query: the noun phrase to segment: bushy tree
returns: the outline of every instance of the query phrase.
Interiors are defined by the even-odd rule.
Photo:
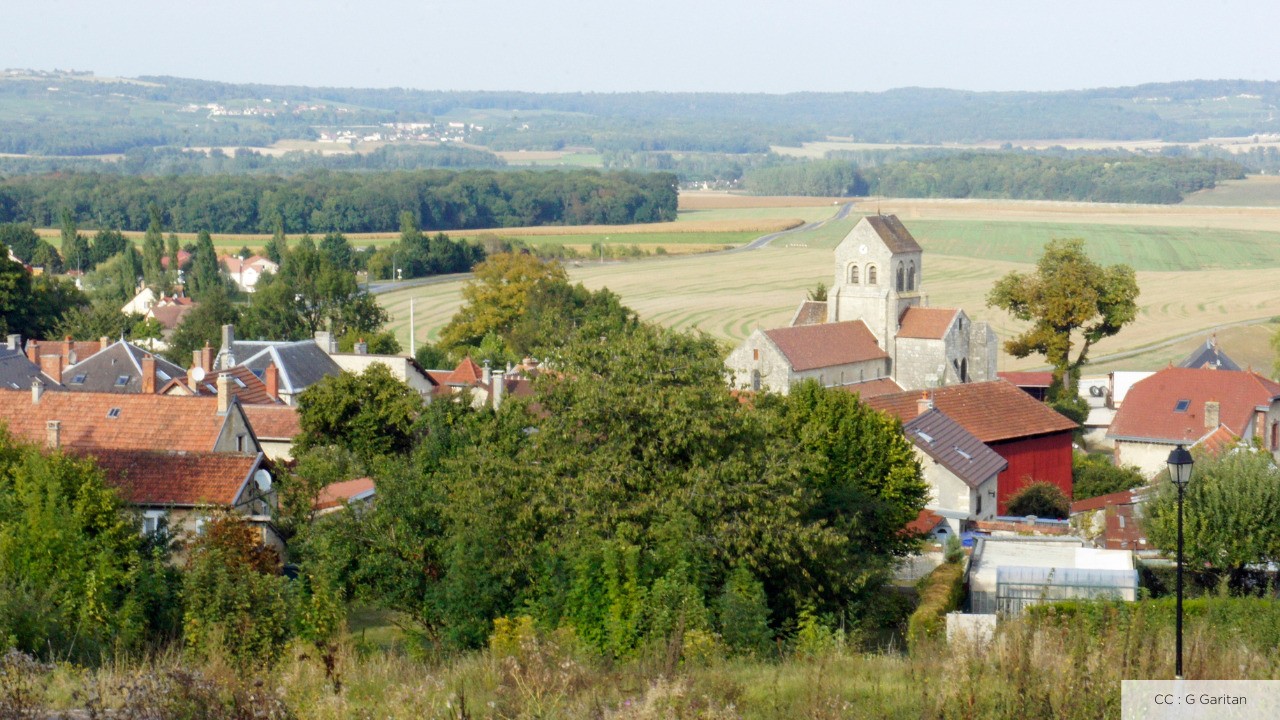
[[[91,461],[58,453],[44,454],[39,449],[16,442],[0,430],[0,642],[41,657],[96,659],[118,650],[132,650],[172,629],[163,626],[172,602],[163,589],[167,581],[164,547],[144,545],[136,520]]]
[[[341,375],[327,377],[307,388],[299,398],[299,418],[302,432],[295,440],[294,447],[299,451],[330,445],[347,449],[365,462],[385,455],[408,452],[412,445],[414,424],[423,406],[423,400],[417,392],[393,376],[386,365],[377,362],[359,375],[344,371]]]
[[[0,245],[0,332],[21,334],[27,338],[47,338],[63,323],[66,317],[87,304],[88,300],[71,282],[48,275],[33,277],[20,263],[10,260],[4,247]]]
[[[1102,266],[1087,257],[1082,239],[1061,239],[1048,242],[1033,274],[1011,272],[999,280],[988,295],[987,305],[1005,310],[1019,320],[1031,323],[1031,327],[1005,343],[1006,352],[1020,358],[1033,354],[1042,354],[1053,368],[1053,381],[1049,392],[1052,397],[1076,395],[1080,370],[1088,362],[1088,352],[1094,343],[1116,334],[1136,316],[1139,290],[1133,269],[1126,265]],[[1072,358],[1074,337],[1083,338],[1078,351]]]
[[[2,223],[0,227],[0,243],[11,250],[20,261],[33,265],[33,257],[37,246],[40,242],[40,238],[30,224],[20,223]]]
[[[1017,516],[1034,516],[1042,518],[1065,519],[1069,514],[1071,501],[1061,489],[1052,483],[1042,481],[1028,484],[1010,496],[1007,506],[1008,515]]]
[[[1144,478],[1137,468],[1130,466],[1117,466],[1109,455],[1073,453],[1073,499],[1077,501],[1123,491],[1138,487],[1144,484]]]
[[[156,288],[166,287],[165,272],[162,262],[165,252],[165,245],[161,223],[161,215],[159,209],[152,205],[149,209],[149,223],[144,236],[142,252],[143,262],[143,276],[149,287]],[[175,274],[178,268],[175,266],[170,268]]]
[[[219,289],[207,294],[202,301],[185,315],[169,340],[168,347],[164,354],[181,367],[188,367],[193,355],[193,351],[201,349],[207,345],[214,348],[221,347],[221,326],[227,324],[235,324],[239,321],[240,313],[237,307],[231,303],[225,292]]]
[[[1252,564],[1266,564],[1280,561],[1280,474],[1269,452],[1257,448],[1228,451],[1217,457],[1197,451],[1191,481],[1185,488],[1184,513],[1185,558],[1189,565],[1235,571]],[[1158,478],[1156,495],[1146,504],[1143,526],[1151,543],[1170,555],[1176,550],[1177,490],[1164,470]]]

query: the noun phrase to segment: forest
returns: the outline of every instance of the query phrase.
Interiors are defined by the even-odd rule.
[[[83,227],[143,230],[150,224],[150,207],[159,208],[164,227],[177,232],[269,233],[282,226],[285,232],[386,232],[400,229],[402,213],[409,213],[415,225],[427,231],[541,225],[622,224],[675,220],[678,182],[673,174],[659,173],[576,171],[515,172],[430,170],[357,173],[339,173],[320,170],[288,177],[235,175],[151,177],[77,173],[11,178],[0,183],[0,222],[21,222],[39,226],[59,225],[62,210],[71,212],[71,220]]]
[[[835,196],[876,195],[892,197],[1044,199],[1101,202],[1170,204],[1180,202],[1186,194],[1214,186],[1219,180],[1244,178],[1244,168],[1229,160],[1157,157],[1137,155],[1118,157],[1091,155],[1064,157],[1021,153],[939,153],[914,159],[862,167],[851,161],[829,160],[755,168],[744,173],[744,186],[754,194]]]

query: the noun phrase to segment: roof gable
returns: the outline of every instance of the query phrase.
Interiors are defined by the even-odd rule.
[[[1216,338],[1211,337],[1193,351],[1179,363],[1178,367],[1195,369],[1205,367],[1222,370],[1239,371],[1243,369],[1216,346]]]
[[[1217,430],[1219,422],[1238,437],[1244,437],[1256,408],[1268,406],[1280,395],[1280,385],[1253,372],[1171,367],[1160,371],[1134,384],[1128,391],[1108,432],[1108,437],[1171,443],[1192,443]],[[1218,423],[1205,423],[1205,407],[1207,402],[1217,402],[1219,406]]]
[[[897,337],[902,338],[935,339],[944,339],[949,330],[961,311],[954,308],[940,308],[908,307],[904,312],[901,318]]]
[[[29,360],[22,351],[0,347],[0,388],[15,390],[30,390],[34,380],[39,379],[45,386],[46,390],[64,390],[59,381],[43,374],[38,366]]]
[[[861,320],[765,330],[763,334],[776,346],[791,366],[793,371],[802,371],[888,358],[888,354],[877,343],[875,337]]]
[[[800,303],[788,326],[797,326],[821,324],[826,322],[828,315],[827,301],[819,301],[807,300]]]
[[[326,377],[341,375],[341,369],[313,339],[293,342],[253,342],[237,341],[233,344],[232,353],[234,361],[254,371],[264,371],[268,365],[274,362],[280,373],[280,388],[283,393],[296,394]]]
[[[301,432],[300,417],[295,407],[284,405],[243,405],[242,409],[256,437],[261,440],[291,440]]]
[[[933,405],[981,441],[988,444],[995,442],[1052,433],[1074,431],[1078,425],[1004,380],[995,380],[946,386],[929,390]],[[921,391],[912,391],[897,394],[866,398],[867,405],[893,415],[906,422],[918,415],[917,403]]]
[[[93,392],[123,394],[142,394],[142,360],[148,356],[154,357],[156,365],[156,389],[161,388],[173,379],[185,376],[186,370],[141,348],[123,341],[118,341],[88,358],[63,370],[61,380],[67,389],[78,392]]]
[[[905,423],[903,429],[908,438],[928,456],[939,463],[971,488],[976,488],[1008,467],[1007,461],[980,440],[942,412],[935,408]]]

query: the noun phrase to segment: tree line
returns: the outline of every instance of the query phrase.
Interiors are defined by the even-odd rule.
[[[66,209],[77,223],[91,227],[140,230],[149,226],[151,206],[161,208],[163,225],[180,232],[269,233],[282,226],[286,232],[384,232],[399,229],[401,214],[410,213],[417,227],[440,230],[538,225],[623,224],[675,220],[677,203],[677,178],[667,173],[572,171],[522,171],[516,172],[425,170],[350,174],[321,170],[291,176],[227,176],[126,177],[96,173],[79,173],[13,178],[0,182],[0,222],[24,222],[39,226],[53,225]]]
[[[1057,157],[1037,154],[968,152],[931,156],[862,168],[849,161],[833,160],[782,165],[747,171],[744,185],[756,195],[818,195],[843,196],[868,194],[892,197],[995,198],[1174,204],[1190,193],[1215,186],[1219,180],[1244,178],[1243,167],[1227,160],[1139,156],[1110,157],[1102,156]]]

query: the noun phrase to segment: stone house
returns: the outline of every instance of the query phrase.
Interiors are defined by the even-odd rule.
[[[926,481],[930,488],[930,498],[925,507],[944,517],[952,533],[958,534],[966,530],[968,523],[996,518],[998,475],[1008,467],[1007,461],[924,398],[919,401],[919,415],[903,424],[903,431],[914,447]]]

